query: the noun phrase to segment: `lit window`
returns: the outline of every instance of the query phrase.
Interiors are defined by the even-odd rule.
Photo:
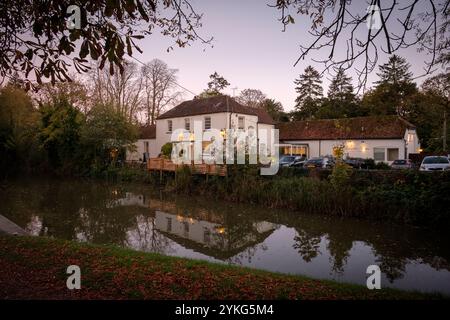
[[[374,160],[377,161],[385,161],[385,148],[374,148]]]
[[[204,120],[204,130],[208,130],[211,129],[211,117],[205,117]]]
[[[190,120],[189,118],[185,118],[185,130],[190,131]]]
[[[244,123],[245,118],[243,116],[239,116],[241,117],[238,117],[238,129],[242,129],[243,130],[245,126]]]
[[[172,132],[172,120],[168,120],[167,122],[168,130],[167,128],[168,132]]]

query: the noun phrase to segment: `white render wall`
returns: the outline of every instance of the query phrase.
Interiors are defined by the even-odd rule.
[[[211,114],[195,115],[187,117],[181,117],[156,120],[156,139],[154,151],[150,151],[150,157],[156,157],[160,152],[161,148],[165,143],[170,142],[172,133],[168,131],[168,120],[172,120],[172,132],[178,129],[185,129],[185,119],[190,118],[190,131],[194,132],[194,122],[199,120],[202,124],[203,129],[205,117],[211,117],[211,127],[218,130],[230,128],[230,118],[231,120],[231,128],[236,129],[238,128],[238,119],[240,116],[244,117],[244,129],[247,131],[251,126],[255,131],[259,128],[274,128],[274,125],[258,124],[258,117],[254,115],[241,114],[224,112],[222,113],[215,113]]]
[[[127,151],[126,158],[129,161],[143,161],[144,154],[145,150],[145,142],[149,142],[149,156],[152,157],[152,154],[156,153],[156,139],[138,139],[138,140],[135,144],[136,149],[133,152]],[[158,155],[160,151],[159,150],[155,157]]]
[[[333,147],[340,145],[344,145],[344,156],[347,157],[370,158],[374,158],[374,148],[385,148],[385,162],[390,162],[387,158],[387,149],[389,148],[398,149],[399,159],[406,159],[412,153],[419,153],[420,144],[415,130],[406,130],[404,139],[378,139],[356,140],[295,140],[284,141],[284,143],[294,145],[299,144],[308,146],[308,158],[330,155],[333,155]],[[409,137],[410,141],[408,141],[408,133]]]

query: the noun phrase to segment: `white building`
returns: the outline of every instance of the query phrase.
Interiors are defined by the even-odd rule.
[[[344,157],[372,158],[376,161],[389,163],[397,159],[407,159],[410,154],[420,153],[420,146],[415,126],[398,116],[374,116],[372,117],[363,117],[339,119],[313,120],[298,121],[278,124],[277,127],[280,131],[280,139],[281,153],[295,155],[305,155],[309,158],[329,155],[333,155],[333,148],[337,146],[344,146]]]
[[[182,129],[188,133],[193,133],[194,129],[194,123],[199,120],[202,124],[204,137],[203,148],[210,144],[211,140],[207,137],[207,133],[213,128],[222,131],[226,129],[238,129],[246,131],[254,130],[259,138],[261,132],[274,128],[274,123],[272,119],[266,111],[252,108],[244,106],[238,103],[232,98],[224,95],[207,98],[199,98],[183,102],[165,113],[159,116],[156,121],[156,125],[142,128],[140,139],[136,142],[137,151],[127,154],[127,160],[143,161],[144,159],[157,157],[161,153],[161,148],[165,143],[170,142],[174,131],[178,129]],[[270,138],[268,138],[267,145],[271,144]]]
[[[267,237],[279,226],[266,221],[256,221],[252,223],[245,228],[245,232],[240,231],[238,237],[236,237],[236,226],[226,224],[226,219],[213,219],[207,220],[185,215],[176,214],[155,210],[155,228],[168,237],[174,236],[175,241],[183,244],[184,247],[209,255],[222,260],[227,259],[241,252],[245,249],[263,241]]]

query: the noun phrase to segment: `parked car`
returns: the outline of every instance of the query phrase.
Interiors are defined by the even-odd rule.
[[[295,167],[299,168],[304,167],[304,165],[307,161],[308,159],[304,156],[298,156],[290,166],[291,167]]]
[[[428,156],[423,159],[423,160],[420,166],[420,171],[437,171],[450,170],[450,162],[448,157],[442,156]]]
[[[392,162],[391,167],[393,169],[410,169],[414,168],[414,166],[413,162],[409,159],[397,159]]]
[[[367,159],[359,158],[351,158],[347,157],[344,161],[346,164],[352,167],[358,169],[362,169],[360,168],[364,167],[365,161]]]
[[[308,159],[304,165],[304,167],[309,168],[332,168],[334,165],[334,159],[330,157],[315,157],[315,158]]]
[[[297,163],[305,160],[305,158],[301,156],[296,156],[284,155],[286,156],[281,157],[279,162],[280,166],[286,167],[291,166]]]
[[[279,165],[282,167],[286,167],[289,166],[294,163],[296,156],[292,156],[284,155],[286,156],[282,156],[279,161]]]

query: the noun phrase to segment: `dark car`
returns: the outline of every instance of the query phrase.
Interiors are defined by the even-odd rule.
[[[304,167],[309,168],[332,168],[334,165],[334,160],[330,157],[315,157],[317,158],[312,158],[306,161],[306,162],[304,165]]]
[[[305,166],[303,165],[307,162],[307,158],[304,156],[298,156],[290,166],[293,167],[295,167],[300,168]]]
[[[361,169],[363,166],[364,168],[365,160],[366,159],[360,158],[346,158],[344,161],[346,164],[352,167],[357,169]]]
[[[280,158],[279,163],[280,166],[285,167],[289,166],[295,162],[296,156],[284,156]]]

